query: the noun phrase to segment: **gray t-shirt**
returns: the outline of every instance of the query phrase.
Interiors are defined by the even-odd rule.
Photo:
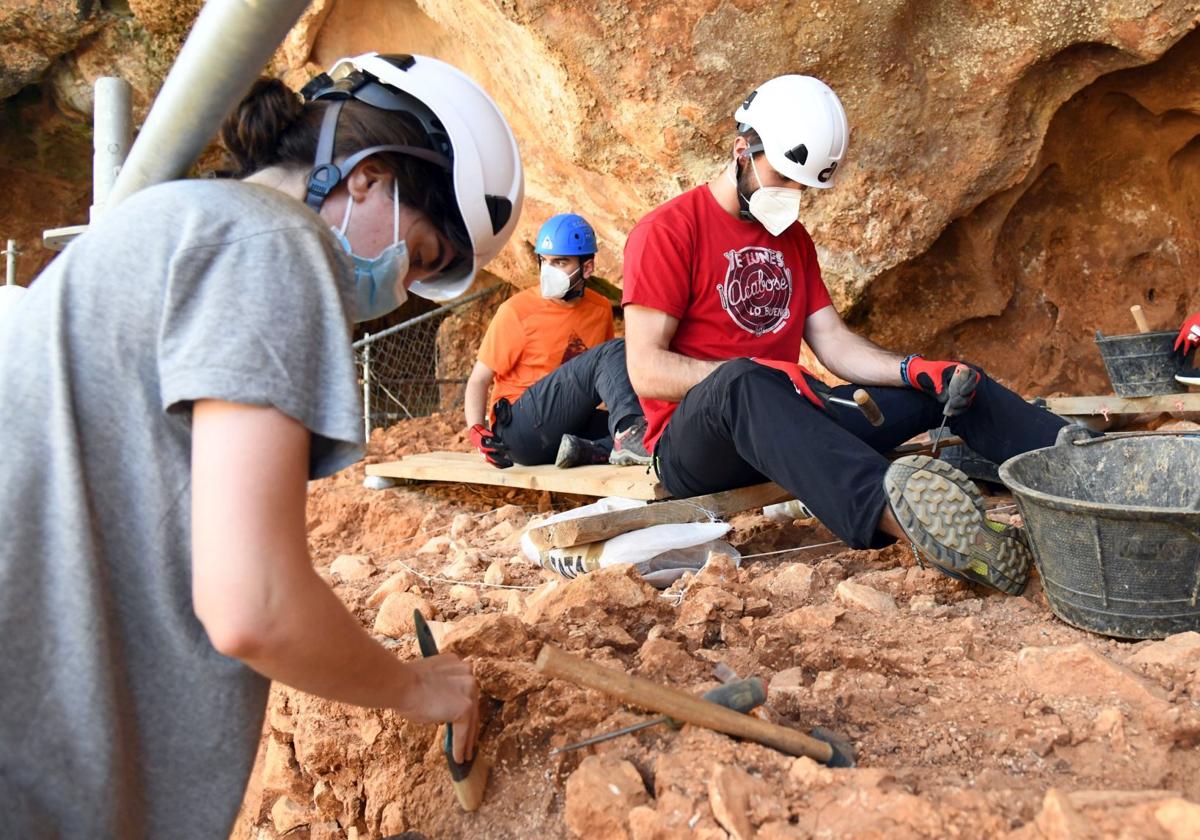
[[[191,404],[202,397],[274,407],[305,425],[313,434],[310,476],[330,475],[361,456],[361,425],[348,318],[353,280],[349,262],[320,218],[299,202],[268,188],[227,181],[180,181],[149,188],[128,199],[65,250],[34,284],[0,334],[0,809],[1,834],[29,837],[224,838],[234,822],[258,742],[269,682],[244,665],[215,651],[194,613],[191,597],[190,514]]]

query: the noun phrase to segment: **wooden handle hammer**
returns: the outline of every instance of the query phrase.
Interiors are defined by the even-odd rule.
[[[831,744],[808,736],[796,730],[776,725],[752,716],[740,713],[679,690],[575,657],[549,645],[544,645],[536,661],[537,670],[551,677],[561,679],[599,691],[629,704],[658,712],[684,722],[754,741],[793,756],[806,756],[827,764],[835,761],[835,749]]]

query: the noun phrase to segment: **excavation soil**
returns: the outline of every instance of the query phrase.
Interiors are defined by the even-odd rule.
[[[473,815],[459,810],[432,726],[408,724],[389,711],[352,708],[277,686],[272,693],[262,747],[234,837],[376,838],[412,831],[429,838],[786,838],[833,837],[1182,838],[1200,836],[1200,636],[1188,633],[1163,642],[1122,643],[1081,632],[1053,618],[1036,576],[1021,598],[983,592],[919,566],[908,548],[849,551],[812,519],[778,524],[754,512],[735,517],[731,541],[746,557],[740,569],[719,557],[704,571],[661,594],[621,566],[568,582],[525,561],[517,544],[522,529],[539,514],[580,504],[583,498],[500,488],[429,484],[378,491],[364,489],[362,464],[311,487],[307,518],[316,567],[365,627],[403,659],[418,656],[410,620],[414,607],[427,613],[443,648],[471,658],[485,694],[489,721],[482,749],[493,765],[484,805]],[[541,677],[532,662],[546,642],[603,664],[698,693],[714,685],[717,664],[771,683],[765,718],[806,731],[818,725],[840,732],[856,746],[858,768],[838,771],[695,727],[654,729],[550,758],[549,749],[644,717],[603,694]],[[374,434],[367,463],[433,449],[469,449],[456,415],[434,415]],[[1012,515],[1010,498],[989,496],[994,519]]]

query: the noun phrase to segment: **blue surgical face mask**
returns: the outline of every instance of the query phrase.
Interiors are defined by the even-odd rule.
[[[408,298],[403,282],[409,268],[408,244],[399,238],[399,207],[397,185],[393,179],[393,218],[394,242],[372,259],[364,258],[354,253],[345,233],[348,227],[354,203],[349,195],[341,228],[333,228],[334,235],[352,259],[355,273],[355,295],[353,320],[359,323],[372,320],[398,309]]]

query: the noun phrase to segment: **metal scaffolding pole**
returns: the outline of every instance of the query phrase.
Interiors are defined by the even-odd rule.
[[[7,247],[3,253],[6,255],[6,286],[16,286],[15,267],[15,259],[20,253],[16,248],[16,241],[12,239],[7,239]]]
[[[132,87],[125,79],[114,77],[102,77],[97,79],[94,86],[93,149],[93,201],[90,210],[90,218],[93,222],[103,213],[107,199],[129,152],[132,136]]]
[[[119,174],[105,205],[110,208],[142,188],[183,176],[207,144],[215,137],[221,123],[263,70],[280,43],[308,5],[309,0],[208,0],[197,18]]]

